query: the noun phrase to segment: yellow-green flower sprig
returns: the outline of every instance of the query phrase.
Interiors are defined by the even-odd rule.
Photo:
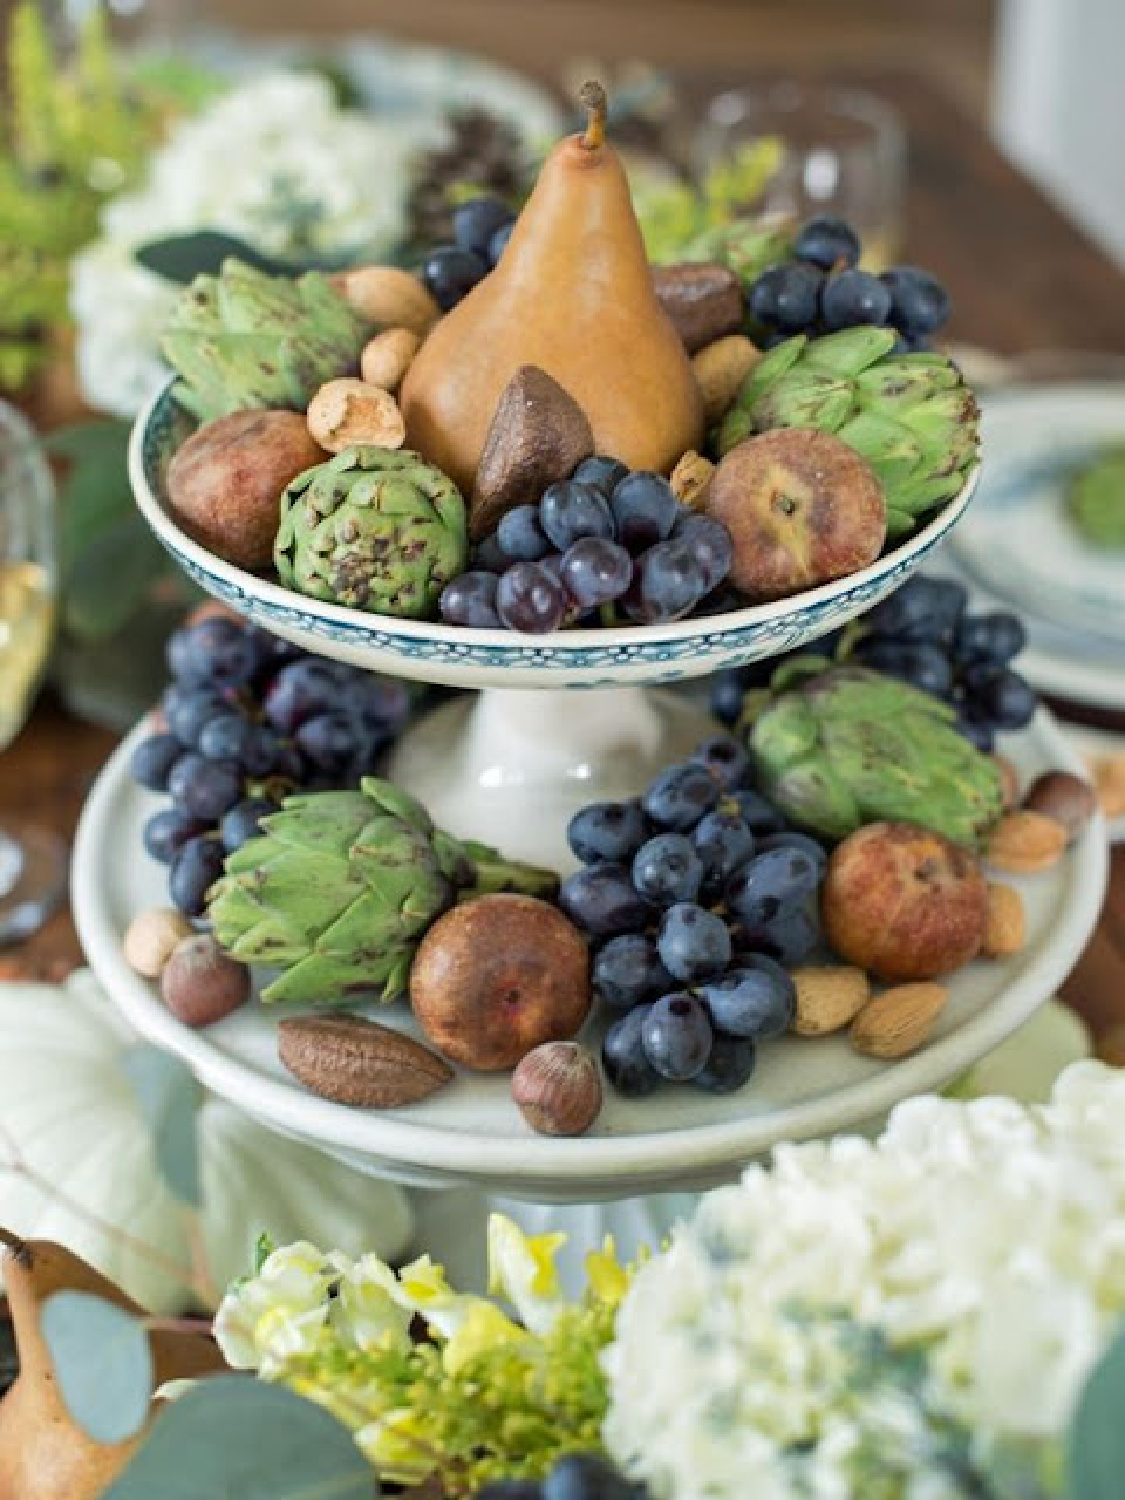
[[[357,1261],[301,1243],[268,1253],[254,1274],[230,1289],[216,1321],[216,1333],[227,1359],[326,1407],[354,1433],[357,1444],[384,1480],[412,1484],[435,1475],[447,1496],[469,1496],[493,1478],[542,1477],[565,1452],[598,1450],[609,1395],[600,1357],[614,1335],[617,1310],[633,1272],[619,1264],[611,1241],[587,1258],[587,1286],[578,1300],[568,1301],[561,1292],[555,1264],[562,1236],[526,1237],[512,1221],[495,1214],[489,1223],[489,1298],[460,1294],[450,1287],[441,1268],[424,1256],[396,1273],[372,1255]],[[411,1319],[425,1323],[426,1339],[412,1338]]]

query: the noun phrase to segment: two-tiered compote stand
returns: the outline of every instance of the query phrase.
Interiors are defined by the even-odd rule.
[[[577,1140],[533,1136],[510,1101],[507,1075],[466,1074],[422,1104],[384,1112],[345,1107],[312,1095],[277,1062],[273,1011],[254,1003],[203,1032],[180,1024],[122,957],[122,936],[134,914],[165,901],[165,871],[142,852],[141,831],[154,799],[129,781],[127,740],[101,775],[83,814],[74,864],[74,908],[89,961],[137,1031],[185,1061],[204,1084],[281,1133],[301,1137],[366,1172],[420,1188],[465,1188],[507,1200],[528,1226],[570,1229],[575,1254],[612,1230],[622,1249],[659,1236],[683,1200],[652,1195],[692,1193],[727,1179],[774,1144],[874,1123],[898,1100],[942,1085],[1001,1041],[1055,990],[1083,948],[1100,908],[1106,873],[1105,834],[1097,820],[1055,871],[1021,883],[1028,916],[1028,944],[1010,961],[970,966],[953,977],[950,1000],[930,1043],[908,1059],[885,1064],[857,1054],[840,1038],[782,1040],[763,1048],[756,1074],[740,1092],[720,1097],[674,1086],[650,1099],[628,1100],[610,1093],[593,1131]],[[453,833],[490,842],[511,855],[568,870],[574,865],[564,835],[570,813],[592,800],[635,795],[656,770],[689,750],[715,727],[694,695],[655,688],[778,655],[839,627],[897,587],[951,529],[969,502],[975,479],[918,535],[854,576],[775,603],[663,626],[565,631],[542,638],[380,617],[307,599],[219,561],[179,530],[164,503],[164,473],[180,436],[178,412],[166,390],[137,421],[130,469],[138,505],[162,544],[204,589],[255,622],[313,652],[400,677],[474,690],[433,710],[401,739],[389,772]],[[1026,775],[1073,760],[1047,715],[1003,747]],[[446,1215],[449,1242],[426,1248],[463,1266],[465,1246],[484,1225]],[[415,1032],[410,1010],[402,1004],[377,1009],[380,1021]]]

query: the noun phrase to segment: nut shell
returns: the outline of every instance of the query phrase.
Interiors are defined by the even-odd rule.
[[[876,822],[855,831],[832,852],[822,890],[822,909],[826,936],[833,950],[848,962],[888,982],[930,979],[960,968],[978,954],[985,938],[988,907],[987,885],[978,862],[971,853],[938,834],[912,824]]]
[[[796,992],[796,1009],[790,1029],[797,1035],[814,1036],[830,1034],[848,1025],[868,1001],[871,993],[868,977],[862,969],[844,966],[807,966],[790,971]]]
[[[161,973],[161,994],[169,1009],[185,1025],[195,1028],[211,1025],[233,1012],[250,997],[250,972],[247,966],[225,954],[210,933],[196,933],[177,944]]]
[[[852,1023],[850,1037],[855,1048],[866,1055],[887,1059],[900,1058],[916,1050],[927,1038],[937,1017],[948,999],[948,991],[937,983],[911,983],[888,989],[867,1003]]]
[[[390,1108],[420,1101],[451,1081],[454,1072],[446,1062],[410,1037],[357,1015],[287,1018],[278,1027],[278,1057],[290,1073],[314,1093],[338,1103],[367,1108]]]
[[[1013,955],[1023,947],[1025,938],[1025,914],[1021,896],[1015,888],[999,883],[988,883],[988,916],[986,936],[982,949],[983,956],[993,958],[1005,958]]]
[[[654,290],[661,305],[671,321],[690,355],[740,328],[744,312],[741,286],[737,274],[718,262],[685,262],[654,268],[652,274]]]
[[[364,382],[392,391],[396,391],[421,343],[420,335],[407,327],[386,329],[368,342],[361,354],[361,375]]]
[[[521,1059],[512,1076],[511,1093],[525,1120],[537,1133],[554,1136],[577,1136],[589,1129],[600,1111],[602,1100],[602,1084],[597,1060],[588,1049],[573,1041],[557,1041],[539,1045]]]
[[[363,317],[374,324],[392,327],[404,327],[424,336],[441,317],[441,308],[418,279],[408,272],[396,267],[377,265],[357,268],[342,274],[336,282],[349,304]]]
[[[1037,811],[1019,809],[1006,814],[990,829],[985,850],[985,862],[993,868],[1012,874],[1032,874],[1042,872],[1052,867],[1064,853],[1068,839],[1067,829],[1059,822]]]
[[[166,488],[168,504],[185,531],[221,559],[250,571],[271,565],[282,491],[299,473],[323,461],[325,453],[313,439],[301,414],[287,411],[244,410],[207,423],[187,438],[174,454],[167,471]]]
[[[309,405],[307,413],[308,432],[321,448],[334,454],[359,444],[395,450],[402,446],[405,433],[403,418],[394,397],[385,389],[354,378],[346,377],[332,380],[319,388]]]
[[[566,1040],[578,1033],[591,1006],[590,961],[585,939],[557,908],[536,898],[512,894],[493,894],[466,901],[446,913],[430,928],[416,952],[409,983],[411,1005],[427,1037],[444,1055],[474,1071],[499,1071],[513,1067],[524,1055],[544,1042]]]
[[[155,908],[137,915],[129,925],[123,940],[123,954],[127,962],[136,973],[151,979],[158,978],[178,944],[193,934],[192,924],[182,913],[172,908]]]

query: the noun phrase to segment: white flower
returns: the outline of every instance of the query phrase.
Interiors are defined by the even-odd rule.
[[[132,253],[145,242],[206,228],[229,232],[272,254],[359,252],[373,260],[399,240],[404,227],[409,160],[417,151],[444,141],[448,130],[441,118],[406,115],[383,120],[339,109],[326,79],[281,71],[244,83],[174,129],[168,141],[151,157],[146,185],[109,203],[102,215],[101,236],[74,260],[70,301],[78,329],[77,362],[82,389],[90,404],[121,416],[131,416],[166,376],[159,354],[159,336],[178,288],[136,264]]]
[[[659,1500],[724,1500],[747,1494],[847,1500],[856,1493],[936,1500],[959,1494],[940,1462],[932,1423],[944,1424],[971,1451],[1048,1452],[1064,1431],[1081,1388],[1125,1308],[1125,1152],[1121,1148],[1125,1076],[1094,1062],[1079,1062],[1061,1075],[1049,1105],[1025,1107],[1005,1099],[916,1099],[897,1108],[878,1142],[849,1138],[777,1149],[771,1169],[751,1167],[740,1185],[709,1194],[666,1251],[639,1271],[625,1298],[605,1364],[612,1396],[603,1435],[628,1473],[648,1481]],[[855,1339],[876,1339],[854,1368]],[[888,1469],[895,1454],[905,1455],[902,1473]]]
[[[394,1272],[377,1256],[369,1254],[354,1262],[337,1253],[330,1258],[340,1271],[332,1315],[333,1325],[359,1348],[365,1350],[385,1345],[407,1348],[409,1344],[410,1311],[397,1299],[398,1284]]]
[[[315,1247],[303,1241],[272,1251],[256,1275],[232,1287],[221,1304],[214,1322],[214,1334],[225,1359],[233,1368],[258,1370],[266,1379],[275,1368],[299,1354],[314,1352],[328,1323],[331,1305],[327,1293],[339,1278],[339,1269]]]

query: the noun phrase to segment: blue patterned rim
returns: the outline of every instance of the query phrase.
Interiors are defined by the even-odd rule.
[[[500,630],[467,629],[371,614],[310,599],[220,560],[185,534],[170,518],[162,494],[168,461],[191,427],[172,399],[170,384],[157,394],[137,418],[130,443],[129,470],[135,498],[150,527],[179,565],[207,592],[267,626],[398,658],[404,669],[412,662],[440,666],[442,675],[460,676],[465,668],[518,669],[561,674],[583,673],[583,686],[619,678],[591,678],[590,673],[641,668],[640,676],[654,680],[691,676],[780,654],[836,629],[896,588],[956,523],[970,500],[980,468],[972,469],[962,490],[930,523],[901,546],[858,573],[786,599],[713,616],[661,625],[568,630],[537,639]]]

